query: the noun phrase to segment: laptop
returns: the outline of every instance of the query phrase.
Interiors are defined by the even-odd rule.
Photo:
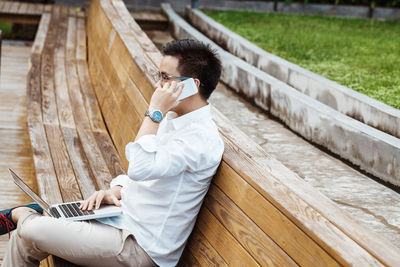
[[[59,204],[51,205],[51,206],[41,198],[27,185],[23,181],[15,172],[10,169],[9,170],[13,178],[14,183],[19,187],[39,205],[49,216],[57,218],[62,218],[66,220],[73,221],[89,220],[94,219],[117,216],[122,214],[122,209],[114,205],[101,205],[99,209],[95,210],[87,211],[80,211],[79,207],[83,201],[69,202]]]

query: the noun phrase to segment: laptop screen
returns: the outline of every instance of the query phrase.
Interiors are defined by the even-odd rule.
[[[10,169],[9,170],[10,172],[16,185],[18,186],[26,193],[35,201],[48,213],[50,212],[50,206],[41,198],[27,185],[23,182],[23,180]]]

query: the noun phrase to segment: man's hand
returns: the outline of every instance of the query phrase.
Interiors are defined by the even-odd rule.
[[[173,82],[168,82],[161,86],[161,82],[157,83],[157,86],[155,91],[152,96],[149,107],[149,109],[155,109],[159,110],[164,114],[174,107],[177,103],[178,105],[177,99],[182,92],[184,85],[182,84],[181,83],[178,87],[176,81],[171,81]]]
[[[122,205],[119,201],[121,198],[121,194],[120,192],[122,187],[120,186],[114,186],[114,187],[108,190],[101,190],[97,191],[94,193],[86,200],[81,204],[79,208],[82,210],[92,210],[92,209],[95,204],[95,209],[98,209],[102,203],[107,204],[111,204],[115,205],[119,207]]]

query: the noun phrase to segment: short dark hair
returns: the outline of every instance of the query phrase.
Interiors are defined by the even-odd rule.
[[[191,77],[199,79],[202,84],[199,88],[199,94],[203,99],[207,100],[216,87],[218,83],[221,73],[221,63],[218,57],[216,50],[212,49],[210,45],[197,40],[189,39],[182,39],[180,40],[176,40],[166,43],[163,48],[164,55],[174,56],[178,58],[179,62],[178,70],[182,76]]]

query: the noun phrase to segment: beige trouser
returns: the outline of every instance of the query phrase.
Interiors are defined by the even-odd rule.
[[[86,266],[155,266],[154,262],[138,244],[133,236],[128,231],[118,229],[108,225],[102,224],[96,221],[70,222],[60,219],[40,215],[33,211],[25,214],[20,218],[17,228],[12,234],[8,245],[8,249],[4,258],[2,266],[7,267],[32,266],[38,266],[40,261],[45,258],[50,254],[54,255],[76,264]]]

